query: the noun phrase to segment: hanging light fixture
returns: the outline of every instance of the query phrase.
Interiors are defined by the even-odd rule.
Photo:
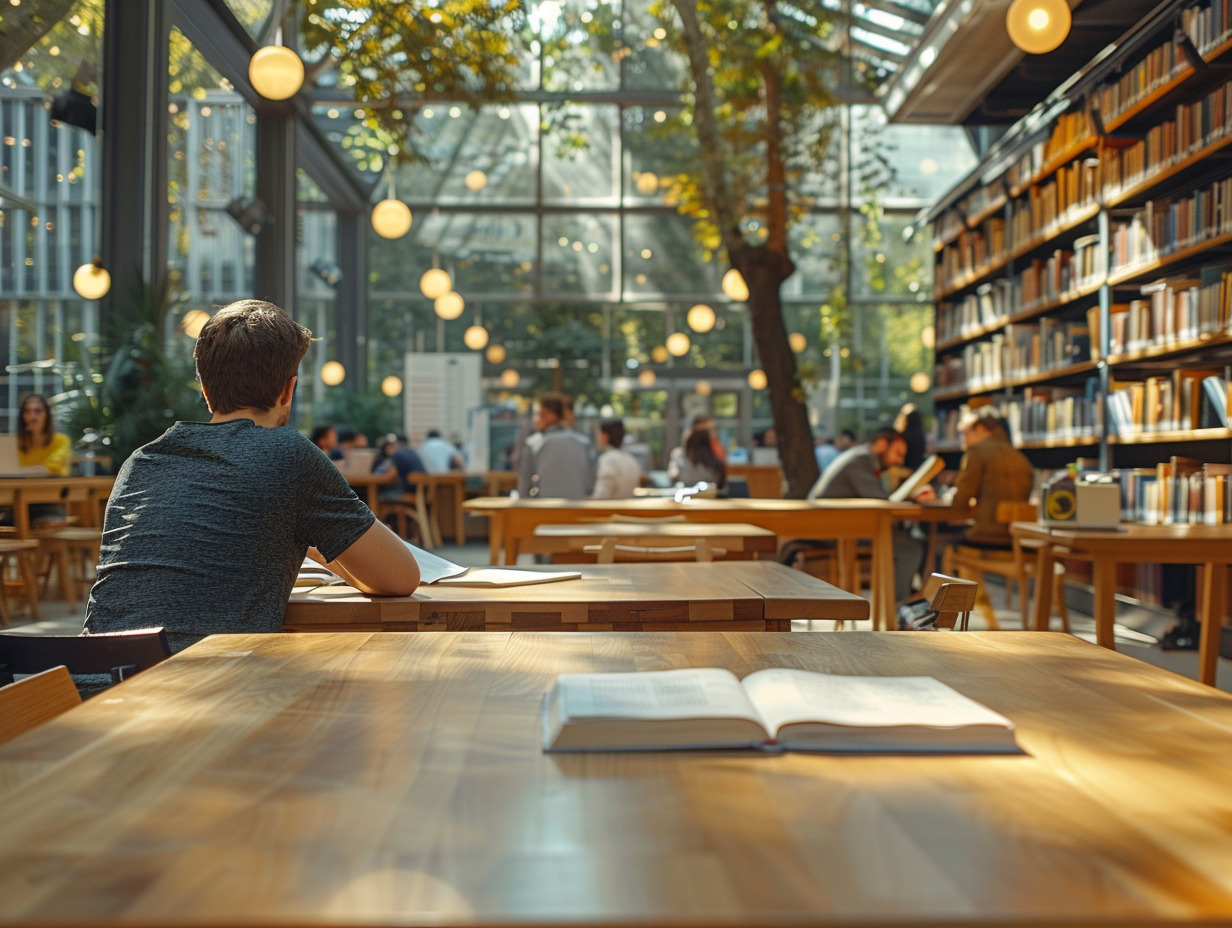
[[[249,79],[254,89],[266,99],[275,100],[285,100],[295,95],[303,85],[305,74],[303,63],[295,51],[281,44],[281,31],[275,37],[276,44],[259,48],[251,57],[248,69]]]
[[[419,284],[421,291],[426,298],[434,300],[452,290],[453,284],[451,277],[446,271],[433,267],[421,276]]]
[[[750,388],[759,391],[765,389],[767,385],[767,377],[763,369],[754,369],[748,374],[747,381]]]
[[[320,376],[321,381],[328,386],[338,386],[345,380],[346,374],[345,368],[339,361],[329,361],[322,365]]]
[[[707,396],[711,395],[712,391],[712,384],[707,380],[699,380],[695,386],[695,391],[698,395]]]
[[[668,352],[665,346],[659,345],[652,349],[651,354],[651,358],[652,362],[660,364],[665,363],[668,357]]]
[[[492,364],[497,365],[503,363],[507,356],[506,350],[502,345],[496,344],[492,344],[487,347],[485,355],[487,361]]]
[[[927,392],[931,384],[931,377],[926,373],[921,371],[912,375],[909,382],[910,388],[917,393],[923,393]]]
[[[708,332],[714,327],[716,320],[716,315],[713,309],[705,304],[698,304],[690,308],[686,316],[686,322],[691,329],[698,333]]]
[[[382,380],[381,387],[381,392],[388,397],[398,397],[403,391],[404,385],[402,379],[395,375],[389,375]]]
[[[1064,0],[1014,0],[1007,11],[1006,26],[1010,39],[1019,49],[1030,54],[1042,54],[1052,51],[1061,45],[1069,34],[1072,18],[1069,4]]]
[[[102,256],[96,255],[91,263],[81,265],[74,273],[72,282],[74,290],[85,300],[99,300],[109,292],[111,281],[109,273],[102,265]]]
[[[788,336],[789,345],[794,353],[799,354],[803,352],[807,346],[807,339],[802,333],[794,332]]]
[[[735,302],[743,302],[748,300],[750,294],[746,283],[740,271],[734,268],[726,272],[722,279],[721,286],[723,293]]]
[[[487,184],[488,179],[486,174],[481,170],[476,169],[467,173],[464,179],[464,183],[467,189],[473,192],[477,192],[483,189]]]
[[[644,369],[638,373],[638,382],[641,387],[648,388],[654,386],[657,379],[654,370]]]
[[[489,332],[481,325],[477,324],[468,327],[464,334],[463,339],[465,346],[476,351],[483,349],[487,345],[489,338]]]
[[[636,177],[635,184],[637,192],[645,196],[650,196],[657,192],[659,188],[659,178],[652,172],[642,172]]]
[[[371,214],[371,224],[376,233],[386,239],[402,238],[410,229],[413,221],[412,212],[406,204],[394,197],[392,176],[388,188],[388,197],[374,205]]]
[[[925,325],[921,331],[921,342],[925,348],[932,349],[935,347],[935,337],[936,335],[934,326],[930,325]]]
[[[517,370],[511,368],[507,368],[501,372],[499,380],[502,386],[508,389],[512,389],[517,387],[520,381],[520,376]]]
[[[458,318],[464,310],[465,302],[462,296],[455,291],[449,291],[436,298],[434,302],[434,309],[439,318],[446,320],[453,320]]]
[[[688,353],[691,344],[688,335],[682,332],[676,332],[671,334],[667,337],[665,346],[668,353],[676,357],[681,357]]]

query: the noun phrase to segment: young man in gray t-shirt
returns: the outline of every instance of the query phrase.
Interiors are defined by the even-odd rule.
[[[420,570],[410,550],[359,500],[335,465],[309,440],[287,425],[299,367],[312,334],[272,304],[246,299],[218,311],[201,331],[194,352],[198,377],[212,416],[209,422],[178,422],[159,438],[137,450],[122,466],[107,506],[97,578],[86,606],[86,632],[115,631],[162,625],[175,651],[213,633],[278,632],[295,578],[305,554],[328,564],[358,589],[371,594],[410,595],[419,584]]]

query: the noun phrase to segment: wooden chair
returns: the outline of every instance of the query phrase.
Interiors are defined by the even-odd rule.
[[[114,682],[119,682],[170,657],[171,653],[165,630],[159,627],[120,632],[70,636],[49,636],[29,635],[12,632],[0,632],[0,683],[12,682],[13,674],[32,674],[62,664],[73,674],[110,674]]]
[[[66,667],[60,665],[0,687],[0,745],[50,720],[81,703],[81,698]]]
[[[428,514],[425,493],[421,490],[402,494],[397,500],[383,500],[378,503],[377,516],[383,521],[393,518],[394,529],[399,536],[407,540],[412,540],[411,525],[417,529],[418,544],[425,549],[431,549],[440,543],[436,537]]]
[[[618,543],[617,539],[609,537],[597,545],[587,545],[582,549],[584,553],[597,555],[597,564],[609,564],[617,562],[660,561],[687,561],[708,562],[727,554],[727,549],[713,547],[704,539],[699,538],[693,544],[679,545],[679,539],[664,539],[665,544],[659,545],[655,544],[631,545]]]
[[[42,595],[46,597],[51,575],[54,570],[61,599],[74,606],[85,597],[85,590],[92,582],[92,572],[98,562],[101,543],[101,530],[96,528],[66,525],[40,529],[36,529],[34,533],[47,557],[40,573],[42,584]]]
[[[933,627],[940,629],[953,629],[958,621],[959,630],[967,630],[969,615],[976,604],[980,586],[976,582],[942,574],[934,573],[927,579],[921,595],[930,602],[930,608],[938,614]]]
[[[37,573],[35,558],[40,545],[37,539],[0,538],[0,626],[11,624],[8,592],[19,592],[26,599],[32,619],[39,619],[39,607]],[[15,578],[10,579],[11,567],[15,572]]]

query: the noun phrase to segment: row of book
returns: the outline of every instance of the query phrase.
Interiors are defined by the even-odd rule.
[[[1006,179],[1011,188],[1018,188],[1031,182],[1055,160],[1062,157],[1084,141],[1094,138],[1094,126],[1089,112],[1085,109],[1059,116],[1048,139],[1036,143],[1007,171]]]
[[[1133,300],[1127,304],[1115,304],[1110,309],[1109,356],[1114,362],[1119,354],[1169,348],[1208,336],[1228,333],[1232,301],[1232,271],[1216,267],[1202,268],[1200,277],[1174,277],[1157,280],[1141,287],[1142,298]]]
[[[1087,158],[1058,169],[1046,182],[1029,187],[1025,195],[1015,200],[1011,210],[1011,230],[1010,241],[1016,246],[1039,237],[1047,237],[1051,229],[1072,223],[1081,213],[1097,205],[1100,192],[1099,159]]]
[[[1232,37],[1232,0],[1205,0],[1182,11],[1181,18],[1182,28],[1200,54],[1206,55],[1217,46]]]
[[[1199,101],[1176,106],[1172,118],[1148,130],[1145,138],[1129,145],[1105,147],[1101,155],[1102,194],[1105,201],[1112,200],[1124,191],[1183,160],[1202,148],[1225,136],[1232,125],[1232,90],[1226,82]]]
[[[1207,368],[1203,369],[1179,369],[1167,374],[1146,377],[1141,381],[1114,381],[1106,399],[1111,433],[1124,437],[1164,431],[1183,431],[1228,427],[1228,382],[1223,369]]]
[[[965,345],[960,353],[942,359],[933,374],[936,386],[954,389],[961,387],[970,390],[996,389],[1008,385],[1015,380],[1091,360],[1090,330],[1085,322],[1065,321],[1044,318],[1036,321],[1011,325],[986,340]]]
[[[1232,233],[1232,178],[1225,178],[1184,197],[1148,201],[1143,208],[1134,212],[1129,220],[1114,223],[1111,233],[1111,251],[1110,274],[1128,271],[1209,239]]]
[[[1021,395],[1010,398],[990,398],[984,405],[992,405],[1005,421],[1011,440],[1015,444],[1052,440],[1071,440],[1096,439],[1102,432],[1103,413],[1097,378],[1091,377],[1079,386],[1053,386],[1025,389]],[[961,439],[960,426],[980,404],[975,403],[938,411],[935,439],[938,443],[954,444]]]
[[[1189,67],[1179,49],[1175,37],[1147,53],[1145,57],[1135,65],[1122,73],[1119,79],[1101,86],[1094,94],[1105,125],[1139,103],[1161,86]]]
[[[1007,241],[1005,231],[1005,219],[998,217],[987,219],[978,229],[962,231],[953,245],[942,252],[938,274],[941,288],[960,286],[966,277],[983,273],[986,269],[1005,257],[1007,253]]]
[[[1121,486],[1121,521],[1151,524],[1195,524],[1218,525],[1232,522],[1232,465],[1211,463],[1181,456],[1173,456],[1169,461],[1160,463],[1154,468],[1126,468],[1110,472]]]

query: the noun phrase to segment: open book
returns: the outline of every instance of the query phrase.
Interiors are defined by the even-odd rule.
[[[878,677],[833,675],[786,668],[767,669],[750,674],[742,681],[725,669],[703,668],[652,672],[562,674],[545,697],[542,714],[544,751],[583,751],[748,748],[783,751],[922,753],[1018,753],[1011,721],[931,677]]]
[[[406,543],[413,553],[421,571],[421,585],[485,587],[490,588],[513,587],[581,578],[581,571],[543,571],[515,568],[493,567],[467,568],[449,561],[416,546]],[[346,584],[345,580],[327,567],[305,558],[295,581],[295,588],[313,588]]]
[[[937,455],[929,455],[922,464],[897,487],[888,498],[893,502],[905,502],[916,492],[926,484],[930,482],[945,469],[944,461]]]

